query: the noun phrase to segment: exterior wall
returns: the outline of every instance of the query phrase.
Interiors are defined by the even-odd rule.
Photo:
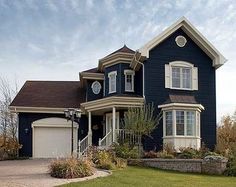
[[[134,92],[125,92],[125,79],[124,70],[126,70],[131,69],[129,64],[120,62],[122,63],[118,64],[105,68],[105,98],[106,96],[110,96],[117,95],[126,94],[130,96],[138,96],[136,95],[142,96],[142,67],[139,71],[135,72],[134,81]],[[117,71],[117,75],[116,80],[117,80],[116,87],[116,93],[109,94],[109,82],[108,73],[112,72],[113,71]]]
[[[98,81],[101,85],[102,86],[101,90],[99,94],[94,94],[92,90],[92,85],[94,81],[97,81],[95,80],[89,80],[87,81],[86,94],[86,100],[89,101],[95,100],[97,99],[101,99],[103,96],[103,81]]]
[[[176,94],[191,95],[195,96],[196,100],[205,107],[205,111],[201,111],[201,136],[202,140],[209,148],[213,149],[216,142],[216,99],[215,76],[215,70],[212,66],[212,61],[181,29],[179,29],[165,40],[157,46],[150,51],[149,58],[145,63],[145,94],[147,103],[154,102],[156,110],[156,113],[161,112],[157,107],[165,101],[167,100],[169,94]],[[191,63],[198,68],[198,90],[194,91],[179,90],[167,89],[165,87],[165,65],[173,61],[177,61],[179,60],[186,61]],[[145,138],[144,149],[147,150],[151,150],[155,149],[160,150],[162,147],[163,142],[162,138],[163,134],[163,122],[161,121],[157,129],[153,132],[152,137],[154,138]],[[179,35],[182,35],[186,37],[187,41],[186,46],[182,48],[178,47],[175,42],[175,38]]]
[[[34,121],[45,118],[54,117],[64,118],[64,114],[50,114],[24,113],[20,113],[19,116],[19,131],[18,129],[19,137],[19,143],[23,145],[19,152],[19,155],[22,156],[32,157],[32,129],[31,125]],[[82,117],[79,124],[79,130],[78,135],[79,133],[79,138],[82,138],[86,136],[88,131],[87,129],[88,123],[86,123],[87,121],[86,116],[82,116]],[[28,131],[26,134],[25,129],[28,129]]]

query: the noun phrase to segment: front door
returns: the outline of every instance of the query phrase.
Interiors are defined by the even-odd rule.
[[[106,113],[106,125],[104,131],[104,136],[105,136],[109,133],[111,133],[110,137],[109,135],[107,139],[106,145],[111,145],[112,143],[112,123],[113,125],[112,113],[108,113],[107,115]],[[115,131],[119,129],[119,112],[116,112],[116,120]]]

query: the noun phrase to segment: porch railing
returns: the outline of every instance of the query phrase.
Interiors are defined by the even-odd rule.
[[[86,137],[81,140],[78,141],[78,156],[79,158],[85,154],[86,154],[89,147],[89,133]]]
[[[100,137],[99,140],[99,146],[104,147],[110,146],[112,143],[112,130],[108,132],[102,139]]]
[[[131,145],[137,145],[140,141],[141,143],[141,136],[140,136],[136,134],[132,131],[125,129],[117,129],[116,131],[117,137],[118,144],[119,143],[129,143]]]

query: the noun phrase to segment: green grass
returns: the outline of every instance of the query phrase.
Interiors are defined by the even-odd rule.
[[[167,187],[171,186],[176,187],[185,187],[183,186],[192,187],[236,187],[236,177],[215,176],[205,175],[174,172],[166,171],[155,169],[149,168],[133,167],[129,167],[123,170],[113,171],[112,175],[107,177],[95,179],[83,182],[73,183],[67,184],[62,187],[77,187],[75,186],[84,187],[121,187],[125,186],[146,187],[152,186],[155,187],[162,186]]]

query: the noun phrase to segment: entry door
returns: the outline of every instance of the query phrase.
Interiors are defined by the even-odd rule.
[[[105,135],[106,135],[111,131],[112,131],[113,120],[112,117],[112,113],[108,113],[110,114],[106,114],[106,122]],[[117,112],[116,115],[116,119],[115,130],[118,130],[119,128],[119,112]],[[107,143],[105,144],[110,145],[112,144],[112,133],[109,137],[108,135],[107,142]]]

